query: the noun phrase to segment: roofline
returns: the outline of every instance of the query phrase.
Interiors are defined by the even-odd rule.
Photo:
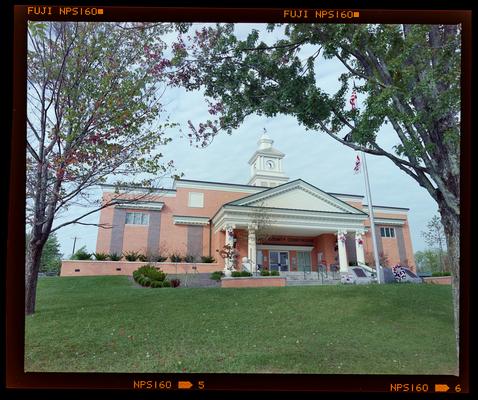
[[[343,193],[327,192],[325,192],[333,196],[347,196],[361,198],[363,199],[366,196],[362,195],[359,195]]]
[[[201,180],[181,179],[175,179],[173,184],[176,184],[176,182],[191,182],[200,183],[211,184],[227,186],[234,186],[248,188],[265,188],[269,189],[269,187],[265,186],[259,186],[242,184],[230,183],[223,182],[205,181]]]
[[[379,205],[374,205],[371,207],[376,208],[374,207],[379,208],[391,209],[406,210],[410,210],[410,208],[400,207],[385,206]],[[368,205],[367,204],[363,204],[363,207],[367,207],[368,209]]]
[[[176,192],[176,189],[158,188],[139,186],[126,185],[120,186],[122,185],[104,184],[100,184],[98,185],[102,188],[117,188],[117,187],[121,190],[127,189],[138,190],[149,190],[153,192]]]
[[[324,211],[305,209],[282,208],[276,207],[260,207],[261,209],[268,210],[274,210],[283,211],[281,210],[290,211],[298,211],[314,213],[322,213],[333,214],[344,215],[342,214],[348,215],[352,215],[364,217],[368,217],[368,214],[364,213],[359,214],[359,213],[346,212]],[[253,209],[254,208],[258,208],[257,206],[239,205],[230,204],[226,204],[221,207],[222,208],[229,208],[234,207],[249,208]]]

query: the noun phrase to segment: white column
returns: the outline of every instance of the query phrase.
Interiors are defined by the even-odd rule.
[[[226,225],[225,230],[225,245],[230,245],[232,249],[234,245],[234,239],[233,234],[234,226],[232,225]],[[231,268],[232,270],[232,263],[230,259],[226,258],[225,261],[225,266],[224,270],[226,276],[230,276]]]
[[[339,230],[337,234],[338,253],[339,261],[340,273],[348,273],[348,264],[346,248],[345,241],[347,232],[343,230]]]
[[[257,264],[256,255],[257,251],[256,246],[256,228],[258,228],[254,225],[252,224],[248,226],[248,256],[247,256],[250,261],[251,265],[251,272],[255,273],[257,268]]]
[[[364,235],[364,231],[356,231],[355,235],[357,262],[360,263],[365,264],[364,244],[364,240],[363,235]]]

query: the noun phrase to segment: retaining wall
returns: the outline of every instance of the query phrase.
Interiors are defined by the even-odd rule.
[[[117,261],[104,261],[82,260],[62,260],[62,263],[60,276],[85,276],[108,275],[132,275],[133,271],[146,264],[150,264],[160,268],[164,272],[170,274],[181,274],[197,272],[200,273],[210,273],[216,271],[220,271],[223,269],[218,263],[175,263],[167,262],[155,263],[139,262]]]
[[[425,277],[423,278],[425,283],[443,284],[443,285],[447,284],[451,284],[451,276],[442,276],[440,277]]]
[[[282,277],[239,277],[235,278],[223,277],[221,280],[221,287],[226,288],[254,287],[286,286],[286,278]]]

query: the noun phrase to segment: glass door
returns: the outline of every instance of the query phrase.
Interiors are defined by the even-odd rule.
[[[273,271],[289,271],[289,255],[287,251],[270,251],[270,270]]]

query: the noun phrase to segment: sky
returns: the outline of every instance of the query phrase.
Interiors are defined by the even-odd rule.
[[[164,94],[165,109],[171,120],[181,125],[166,132],[173,141],[160,149],[166,160],[173,159],[178,172],[184,173],[183,179],[187,179],[246,184],[250,177],[249,159],[257,148],[257,141],[265,129],[274,142],[273,146],[285,154],[283,161],[284,173],[292,180],[300,178],[327,192],[365,195],[364,173],[354,174],[353,170],[357,153],[321,132],[305,130],[293,117],[280,115],[273,118],[258,116],[249,116],[240,127],[230,135],[223,133],[215,137],[214,141],[206,148],[194,148],[187,139],[181,137],[180,129],[187,133],[187,121],[191,120],[195,125],[208,119],[207,106],[201,92],[188,92],[179,88],[169,88]],[[367,161],[373,204],[411,208],[408,215],[414,252],[427,248],[421,233],[430,219],[438,212],[437,206],[426,190],[389,160],[383,157],[367,155]],[[83,226],[75,224],[60,229],[57,233],[63,255],[67,259],[71,254],[76,236],[76,250],[84,245],[89,252],[95,252],[98,228],[94,226]],[[336,60],[322,60],[316,69],[317,83],[324,90],[333,94],[339,87],[338,77],[345,69]],[[394,132],[388,124],[380,130],[378,143],[388,150],[398,141]],[[235,27],[240,35],[256,28],[265,33],[263,25],[255,24],[239,24]],[[84,214],[87,208],[71,207],[60,222]],[[85,223],[99,223],[99,212],[84,219]],[[271,40],[277,38],[277,34],[264,34]],[[165,180],[163,187],[171,187],[172,182]],[[363,100],[358,96],[358,109]],[[305,49],[303,56],[307,56],[309,49]],[[99,188],[96,196],[102,196]]]

